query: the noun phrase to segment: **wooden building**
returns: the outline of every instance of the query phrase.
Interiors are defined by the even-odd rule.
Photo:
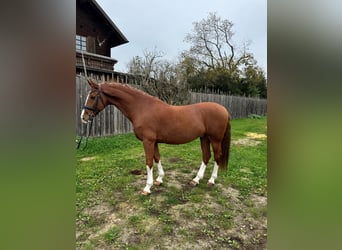
[[[76,0],[76,74],[84,74],[82,55],[85,61],[87,72],[89,74],[102,76],[105,75],[113,79],[114,70],[114,66],[117,62],[117,60],[111,57],[111,48],[124,44],[129,42],[123,34],[108,16],[95,0]]]

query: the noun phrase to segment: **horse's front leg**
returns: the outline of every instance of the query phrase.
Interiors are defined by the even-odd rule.
[[[154,183],[154,184],[159,186],[159,184],[160,186],[162,182],[163,184],[163,180],[162,180],[165,174],[161,163],[159,151],[158,144],[156,143],[155,142],[154,159],[155,161],[158,165],[157,164],[158,168],[158,176],[155,182]]]
[[[154,155],[155,141],[149,140],[144,140],[143,143],[145,153],[146,161],[147,178],[146,185],[142,192],[142,194],[147,195],[151,193],[151,190],[150,190],[153,184],[153,161]]]

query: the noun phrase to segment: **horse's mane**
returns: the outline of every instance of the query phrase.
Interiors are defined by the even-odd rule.
[[[114,88],[119,89],[124,91],[127,90],[130,92],[133,92],[139,95],[141,95],[153,98],[157,100],[161,100],[156,97],[149,94],[139,89],[128,84],[124,84],[116,82],[105,82],[101,84],[103,84],[111,88]]]

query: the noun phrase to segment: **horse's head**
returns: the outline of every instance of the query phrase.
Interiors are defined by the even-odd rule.
[[[81,118],[81,119],[83,123],[87,123],[93,120],[94,117],[101,111],[105,108],[105,97],[102,91],[101,90],[101,85],[96,83],[89,79],[88,84],[90,85],[91,89],[88,94],[85,104],[82,109]]]

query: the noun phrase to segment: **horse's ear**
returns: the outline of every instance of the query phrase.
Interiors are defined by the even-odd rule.
[[[97,89],[98,88],[98,84],[93,81],[92,79],[88,79],[87,81],[91,88],[96,88]]]

